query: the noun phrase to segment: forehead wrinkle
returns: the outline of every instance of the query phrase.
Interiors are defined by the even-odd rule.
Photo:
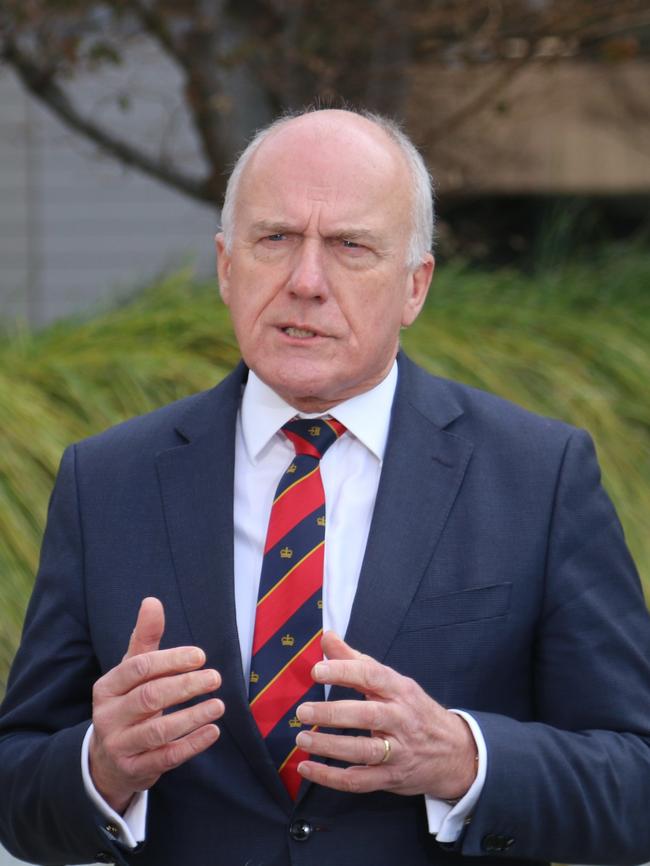
[[[270,209],[279,211],[278,216],[261,217],[251,221],[250,227],[253,232],[275,233],[280,232],[302,233],[308,230],[310,224],[314,222],[319,223],[321,200],[314,201],[308,200],[310,207],[307,213],[301,211],[300,202],[289,203],[290,207],[285,203],[278,207]]]
[[[320,202],[324,202],[328,201],[332,194],[332,185],[323,185],[321,186],[308,186],[305,191],[307,198],[313,201]]]

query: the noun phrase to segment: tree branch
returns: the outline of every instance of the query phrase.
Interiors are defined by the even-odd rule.
[[[167,27],[163,16],[152,9],[140,0],[131,0],[131,10],[140,20],[146,32],[153,36],[168,54],[180,61],[185,61],[182,50],[173,37],[171,30]]]
[[[224,170],[241,148],[250,130],[239,130],[231,112],[228,111],[229,99],[224,83],[232,74],[225,65],[219,66],[218,38],[228,31],[229,22],[225,3],[210,0],[202,12],[200,2],[190,4],[193,8],[189,9],[182,7],[172,13],[165,13],[160,3],[147,3],[142,0],[131,0],[130,10],[138,19],[143,29],[184,74],[185,98],[196,134],[211,173],[204,182],[214,200],[219,200],[225,187]],[[188,16],[182,35],[178,36],[165,15],[178,16],[176,23]],[[218,20],[220,25],[219,30],[214,23]],[[108,0],[114,4],[117,0]]]
[[[88,118],[84,117],[52,75],[42,69],[12,41],[5,41],[0,57],[12,67],[26,88],[67,126],[87,137],[103,150],[126,165],[134,167],[147,175],[196,200],[218,206],[222,190],[215,187],[214,178],[197,179],[151,157],[128,142],[114,135],[106,129]]]
[[[457,110],[444,118],[443,122],[431,129],[431,133],[436,139],[440,139],[461,127],[468,119],[487,105],[493,104],[496,96],[504,90],[521,70],[530,63],[532,58],[528,55],[517,61],[509,63],[499,76],[482,89],[472,98]]]

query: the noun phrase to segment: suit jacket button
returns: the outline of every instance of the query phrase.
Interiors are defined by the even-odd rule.
[[[304,842],[308,840],[313,830],[312,824],[308,821],[301,819],[292,822],[289,829],[289,834],[294,841]]]

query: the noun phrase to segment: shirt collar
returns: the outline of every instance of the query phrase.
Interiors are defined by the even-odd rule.
[[[244,392],[241,407],[241,421],[244,443],[251,461],[256,464],[262,452],[282,426],[297,414],[301,417],[319,417],[332,414],[366,447],[382,462],[389,430],[391,410],[397,382],[397,363],[394,362],[387,376],[375,387],[343,402],[323,413],[311,414],[300,413],[272,390],[251,369]]]

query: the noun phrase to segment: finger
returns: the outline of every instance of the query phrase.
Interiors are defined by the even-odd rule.
[[[158,649],[164,630],[165,624],[164,607],[158,598],[148,597],[142,600],[134,629],[124,658],[130,658],[136,655]]]
[[[316,682],[333,685],[335,684],[350,687],[366,695],[370,694],[388,698],[394,697],[401,690],[400,685],[405,678],[393,670],[366,656],[352,660],[340,660],[330,659],[319,662],[312,668],[312,677]]]
[[[310,754],[342,761],[353,764],[375,766],[382,763],[386,754],[386,746],[382,737],[351,736],[333,735],[320,732],[303,731],[296,738],[297,745]]]
[[[349,660],[363,658],[362,654],[348,645],[335,631],[326,631],[321,638],[321,646],[325,657],[329,659]]]
[[[307,702],[299,705],[296,712],[299,720],[305,724],[333,728],[356,728],[366,730],[394,731],[396,727],[393,708],[390,704],[382,702],[357,700],[339,700],[341,701]]]
[[[220,733],[219,728],[213,724],[209,724],[197,729],[184,737],[175,740],[153,751],[145,752],[130,759],[129,764],[131,778],[139,778],[156,777],[163,773],[180,765],[213,745],[219,737]]]
[[[215,721],[223,715],[224,709],[223,701],[216,699],[208,699],[190,707],[165,715],[160,715],[127,729],[120,742],[120,751],[126,755],[134,755],[155,750],[200,728]]]
[[[205,662],[205,653],[199,647],[177,647],[169,649],[144,653],[127,658],[101,678],[96,685],[96,691],[100,694],[123,695],[144,682],[158,678],[191,671],[201,667]]]
[[[217,671],[209,668],[183,674],[147,681],[132,691],[125,700],[129,703],[129,708],[124,707],[122,712],[125,717],[144,718],[173,706],[184,703],[194,698],[215,690],[219,686],[221,681]]]
[[[385,766],[360,766],[356,765],[345,768],[332,767],[326,764],[309,761],[304,761],[298,764],[297,770],[302,777],[318,784],[337,790],[352,793],[366,793],[379,790],[388,790],[391,785],[391,774]]]

